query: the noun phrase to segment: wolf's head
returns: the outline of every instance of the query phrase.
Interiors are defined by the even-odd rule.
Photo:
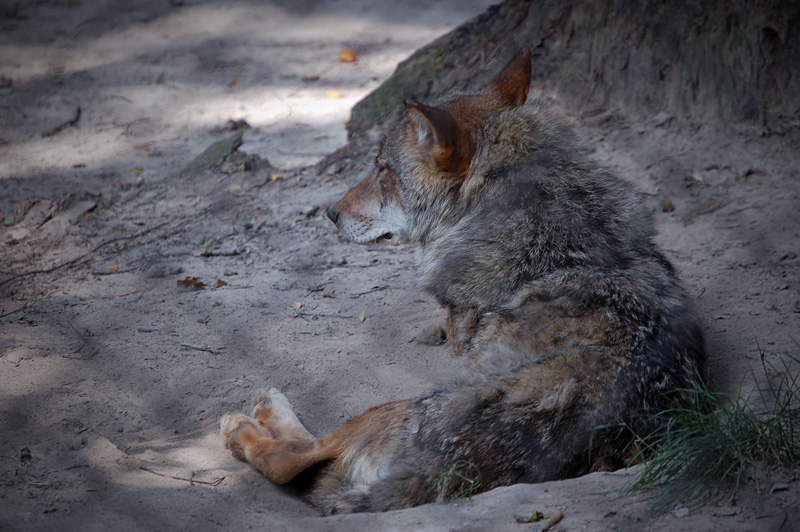
[[[529,90],[531,69],[531,53],[524,48],[490,81],[482,92],[475,94],[460,94],[440,100],[429,106],[412,100],[404,100],[407,116],[387,137],[375,162],[376,169],[327,211],[328,216],[353,242],[364,243],[380,240],[417,240],[421,238],[416,228],[422,222],[419,211],[425,211],[440,222],[442,217],[458,215],[448,207],[452,196],[470,185],[465,182],[472,171],[485,125],[497,114],[524,105]]]

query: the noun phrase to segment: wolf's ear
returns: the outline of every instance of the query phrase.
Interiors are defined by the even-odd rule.
[[[460,128],[458,122],[448,111],[416,102],[406,99],[404,103],[408,113],[414,123],[417,133],[417,143],[429,143],[432,157],[439,170],[462,173],[471,161],[473,152],[471,139],[468,134]]]
[[[492,78],[484,89],[484,93],[493,95],[499,99],[505,105],[511,107],[517,107],[523,105],[526,100],[530,86],[531,70],[531,52],[529,48],[524,48],[507,64],[503,70]]]

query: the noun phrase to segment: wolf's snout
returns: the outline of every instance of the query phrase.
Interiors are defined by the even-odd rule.
[[[339,215],[339,212],[336,210],[335,205],[331,205],[328,209],[326,213],[328,218],[335,224],[337,223]]]

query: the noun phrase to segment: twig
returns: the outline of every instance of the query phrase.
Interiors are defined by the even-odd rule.
[[[92,270],[92,274],[99,276],[119,274],[128,273],[132,272],[137,271],[137,268],[129,268],[121,270],[120,269],[114,270]]]
[[[6,312],[5,309],[0,309],[0,318],[5,318],[3,317],[9,316],[18,312],[22,312],[30,309],[34,307],[36,302],[40,301],[35,299],[34,303],[27,303],[13,310]],[[0,282],[0,287],[2,284]]]
[[[296,312],[294,317],[299,317],[305,319],[306,317],[317,318],[328,318],[351,319],[355,316],[351,315],[339,315],[319,313],[312,313]]]
[[[66,266],[75,264],[104,247],[117,241],[134,239],[161,228],[170,222],[166,221],[148,229],[142,231],[133,235],[115,238],[104,242],[98,245],[90,251],[73,259],[62,263],[51,268],[20,273],[13,276],[0,282],[0,287],[16,280],[27,276],[53,272]]]
[[[148,440],[139,440],[138,442],[129,444],[132,446],[149,448],[153,446],[162,444],[185,440],[190,437],[210,432],[219,433],[219,422],[213,421],[206,426],[200,429],[163,438]]]
[[[79,357],[67,355],[63,355],[62,358],[73,360],[77,360],[82,361],[89,360],[99,353],[100,349],[99,348],[95,348],[91,353],[90,355],[82,357]]]
[[[211,348],[208,347],[198,346],[186,343],[181,343],[181,347],[183,347],[199,351],[207,352],[216,355],[220,354],[220,352]]]
[[[367,291],[351,295],[351,298],[357,298],[361,296],[380,291],[385,290],[389,288],[389,285],[383,285],[381,286],[377,286]]]
[[[208,485],[216,487],[226,478],[224,477],[219,477],[212,481],[211,482],[207,481],[196,480],[192,478],[186,478],[160,473],[149,469],[144,467],[139,467],[140,470],[146,471],[161,477],[188,482],[192,485],[197,484]]]
[[[79,105],[76,110],[75,116],[71,119],[56,126],[42,133],[42,137],[49,137],[54,135],[66,128],[75,125],[80,120],[81,114],[81,108]]]
[[[547,521],[542,528],[542,532],[547,532],[560,521],[563,519],[564,515],[563,511],[559,510],[552,515],[550,517]]]
[[[72,330],[76,333],[81,341],[81,344],[77,348],[73,349],[72,353],[77,353],[83,349],[83,347],[87,345],[88,341],[82,333],[76,328],[74,326],[69,320],[67,323]]]
[[[325,289],[325,285],[329,283],[326,282],[316,286],[307,288],[307,292],[305,296],[303,297],[306,297],[311,294],[323,291]]]

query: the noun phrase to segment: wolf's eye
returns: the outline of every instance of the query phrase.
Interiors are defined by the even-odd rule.
[[[379,165],[379,171],[383,172],[387,172],[392,174],[396,174],[395,173],[392,167],[385,161],[383,161],[381,165],[380,167]]]

